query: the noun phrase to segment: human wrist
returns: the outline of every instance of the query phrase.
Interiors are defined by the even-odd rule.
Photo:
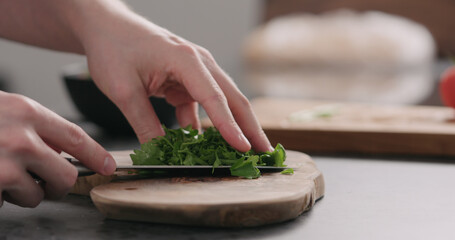
[[[106,37],[106,35],[112,27],[117,28],[126,19],[134,19],[137,15],[128,8],[123,2],[115,0],[69,0],[65,1],[57,0],[49,0],[60,21],[69,29],[70,29],[79,42],[82,48],[80,53],[85,54],[91,41],[100,37]]]

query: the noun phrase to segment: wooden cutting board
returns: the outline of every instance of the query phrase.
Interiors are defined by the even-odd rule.
[[[374,154],[412,155],[443,156],[455,156],[455,114],[453,109],[442,107],[408,106],[392,106],[335,102],[312,101],[285,99],[260,98],[252,101],[253,108],[258,117],[261,124],[267,135],[273,144],[281,143],[285,148],[313,153],[351,153]],[[204,127],[210,126],[211,122],[206,119],[203,123]]]
[[[324,194],[324,181],[323,176],[309,156],[299,152],[287,151],[288,156],[285,163],[296,171],[293,175],[283,175],[278,172],[270,173],[263,173],[260,178],[251,180],[228,176],[182,176],[166,177],[138,180],[115,180],[116,176],[104,180],[103,184],[92,189],[90,195],[97,208],[108,218],[123,220],[140,221],[200,226],[227,227],[234,227],[255,226],[285,221],[295,218],[305,211],[309,210]],[[75,187],[80,189],[90,187],[85,183],[90,182],[91,186],[98,184],[84,177],[79,179]],[[126,152],[113,152],[114,157],[118,154],[122,154]],[[97,176],[98,180],[103,177]]]

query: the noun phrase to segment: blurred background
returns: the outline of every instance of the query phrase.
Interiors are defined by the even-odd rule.
[[[441,105],[437,91],[437,80],[442,71],[450,65],[448,57],[451,53],[455,54],[455,34],[451,33],[455,26],[455,2],[451,0],[409,0],[403,1],[381,0],[362,1],[358,0],[255,0],[242,1],[198,0],[188,1],[178,0],[128,0],[127,2],[132,8],[152,21],[187,39],[210,50],[220,66],[233,77],[241,89],[249,97],[266,96],[370,102],[393,104],[424,104]],[[62,70],[66,65],[86,61],[82,56],[54,52],[27,46],[0,39],[0,89],[25,95],[37,101],[61,115],[71,120],[81,119],[81,115],[75,108],[62,80]]]

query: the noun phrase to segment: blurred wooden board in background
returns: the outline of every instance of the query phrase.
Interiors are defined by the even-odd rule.
[[[259,98],[252,101],[253,108],[263,128],[273,145],[279,142],[287,149],[297,150],[312,153],[327,153],[331,154],[346,153],[400,155],[443,156],[455,156],[455,128],[454,109],[442,107],[408,106],[392,106],[334,102],[310,101],[291,99]],[[211,122],[207,118],[203,122],[204,127],[210,126]]]

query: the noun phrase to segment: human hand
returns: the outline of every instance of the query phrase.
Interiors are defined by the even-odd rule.
[[[54,199],[59,198],[66,194],[74,184],[78,174],[76,168],[72,165],[59,154],[62,150],[72,155],[81,161],[87,167],[103,175],[113,174],[116,166],[112,156],[91,138],[78,126],[67,121],[53,112],[34,101],[25,97],[0,91],[0,193],[0,207],[4,200],[25,207],[35,207],[45,198]],[[34,173],[44,181],[36,182],[29,173]]]
[[[186,126],[190,124],[195,128],[200,128],[200,123],[198,117],[198,102],[205,109],[212,122],[229,144],[238,150],[245,152],[252,147],[258,151],[269,151],[273,149],[258,122],[246,97],[242,94],[229,76],[219,67],[210,53],[205,49],[173,34],[128,11],[114,11],[113,15],[97,13],[97,20],[83,26],[79,36],[82,40],[88,60],[90,72],[97,85],[119,108],[131,124],[141,143],[149,140],[164,133],[160,123],[148,99],[149,96],[164,97],[171,104],[176,107],[176,115],[181,126]],[[90,19],[90,12],[86,12],[85,18]]]
[[[83,54],[87,55],[91,74],[99,88],[118,106],[134,129],[140,141],[144,142],[164,133],[151,105],[148,100],[149,96],[165,97],[168,102],[175,106],[178,120],[183,127],[191,123],[195,129],[200,127],[197,111],[199,102],[206,111],[209,117],[230,145],[241,151],[248,151],[251,146],[258,151],[267,151],[272,149],[253,112],[249,102],[236,86],[230,77],[220,68],[207,50],[175,35],[141,17],[130,10],[119,0],[46,0],[42,1],[25,0],[21,1],[0,1],[0,7],[3,11],[0,17],[0,29],[0,35],[9,39],[52,49]]]

